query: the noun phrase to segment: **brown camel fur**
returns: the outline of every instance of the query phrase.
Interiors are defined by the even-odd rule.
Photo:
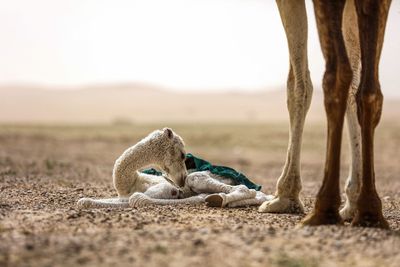
[[[323,183],[319,191],[313,211],[302,221],[302,225],[341,224],[343,219],[352,220],[352,225],[388,228],[388,224],[383,216],[381,202],[375,188],[374,162],[373,149],[374,131],[380,120],[383,100],[379,82],[379,63],[383,42],[386,23],[391,0],[313,0],[321,47],[326,64],[323,80],[324,102],[328,121],[326,162]],[[262,212],[301,212],[303,207],[299,197],[301,186],[299,167],[302,128],[311,97],[312,87],[309,77],[307,58],[307,22],[304,1],[277,0],[277,2],[288,41],[290,57],[290,69],[288,81],[288,105],[291,122],[291,132],[287,159],[283,173],[278,181],[275,199],[263,203],[258,209]],[[339,175],[342,133],[345,113],[349,126],[352,154],[352,170],[346,185],[346,204],[339,214],[340,198]]]
[[[315,15],[322,49],[326,63],[326,69],[323,80],[325,105],[328,121],[328,139],[324,178],[322,186],[319,191],[314,209],[303,221],[303,225],[337,224],[343,222],[338,212],[340,201],[339,178],[341,137],[348,94],[352,79],[352,72],[349,58],[347,54],[342,27],[352,27],[345,24],[352,21],[345,19],[343,24],[343,14],[351,16],[351,9],[355,9],[358,24],[359,46],[361,54],[361,78],[356,97],[358,121],[361,127],[362,153],[362,180],[355,215],[351,225],[388,228],[388,222],[383,218],[381,201],[376,191],[375,181],[373,149],[374,131],[380,120],[383,100],[378,77],[379,63],[383,42],[387,17],[391,0],[362,0],[334,1],[328,1],[314,0]],[[356,41],[352,44],[357,46]]]

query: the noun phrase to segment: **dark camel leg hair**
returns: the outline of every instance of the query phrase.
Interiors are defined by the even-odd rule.
[[[343,0],[334,1],[314,0],[314,7],[320,42],[326,65],[323,81],[324,99],[325,108],[328,122],[327,141],[327,147],[324,176],[323,183],[319,191],[313,211],[302,221],[302,225],[340,224],[342,221],[338,211],[340,204],[340,195],[339,178],[341,146],[343,124],[347,101],[349,88],[352,78],[352,72],[349,60],[347,56],[345,45],[342,33],[342,18],[345,1]]]
[[[376,190],[375,184],[374,161],[374,131],[379,122],[381,116],[383,100],[378,77],[380,56],[382,48],[387,17],[391,1],[389,0],[372,0],[368,1],[356,0],[355,3],[357,13],[360,39],[361,59],[362,67],[360,84],[356,98],[358,107],[358,119],[361,127],[363,171],[361,188],[359,197],[357,203],[357,208],[356,215],[353,220],[352,225],[357,226],[366,226],[371,227],[390,228],[382,213],[382,205]]]

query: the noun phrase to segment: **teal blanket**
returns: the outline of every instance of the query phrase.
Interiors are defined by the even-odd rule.
[[[256,184],[251,181],[243,174],[229,167],[212,165],[212,164],[200,158],[198,158],[189,153],[186,156],[185,164],[188,170],[192,171],[209,171],[213,174],[232,179],[238,184],[242,184],[250,189],[254,189],[258,191],[261,190],[261,186]],[[140,171],[143,173],[160,176],[163,174],[152,167],[151,169],[147,169]]]

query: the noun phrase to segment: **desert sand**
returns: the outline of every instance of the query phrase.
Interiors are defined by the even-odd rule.
[[[7,266],[237,266],[397,266],[400,259],[400,200],[398,174],[400,170],[398,155],[400,143],[400,124],[394,122],[380,126],[377,137],[377,153],[376,160],[377,186],[383,202],[384,212],[391,226],[391,231],[346,226],[330,226],[296,229],[296,225],[304,215],[270,214],[261,214],[253,207],[234,209],[209,208],[205,206],[157,207],[152,206],[134,209],[117,209],[79,210],[75,202],[82,197],[105,197],[116,196],[112,186],[111,173],[114,161],[126,147],[136,142],[151,130],[165,126],[160,124],[97,126],[2,126],[0,132],[0,266]],[[262,184],[264,192],[273,193],[276,180],[282,168],[286,152],[287,126],[283,123],[254,123],[221,125],[205,124],[169,124],[172,128],[185,138],[189,151],[215,163],[231,166],[243,172],[256,182]],[[311,209],[320,184],[323,171],[325,132],[322,124],[309,124],[305,131],[302,162],[303,191],[302,196],[307,212]],[[342,172],[342,186],[348,172],[348,151],[344,145]]]

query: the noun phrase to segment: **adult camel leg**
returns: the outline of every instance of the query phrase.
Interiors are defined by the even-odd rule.
[[[342,33],[342,18],[345,1],[341,0],[334,1],[314,0],[314,7],[321,47],[326,64],[326,68],[323,80],[324,101],[328,124],[327,139],[327,150],[323,183],[318,193],[314,209],[302,222],[303,225],[337,224],[343,222],[338,211],[340,204],[340,192],[339,183],[340,157],[343,125],[349,89],[352,78],[352,71],[347,55]]]
[[[344,207],[340,210],[340,214],[343,220],[348,221],[354,218],[358,197],[361,185],[362,166],[361,147],[361,129],[358,122],[356,96],[360,81],[361,59],[357,18],[357,14],[355,9],[354,0],[348,0],[345,5],[344,9],[342,30],[344,37],[347,52],[350,62],[351,67],[353,72],[353,76],[349,91],[346,114],[349,141],[351,154],[351,158],[349,175],[347,179],[345,187],[346,199]]]
[[[387,17],[391,1],[389,0],[376,0],[366,1],[356,0],[355,4],[358,17],[358,23],[360,35],[361,60],[362,64],[361,79],[359,89],[357,94],[358,114],[359,123],[361,124],[363,171],[361,189],[357,203],[357,210],[356,215],[353,220],[352,225],[388,228],[388,223],[384,218],[382,212],[382,205],[375,187],[374,158],[373,147],[374,135],[374,131],[379,122],[381,115],[383,101],[383,97],[381,92],[378,73],[379,73],[379,64],[383,41]]]
[[[307,16],[304,1],[282,0],[276,0],[282,21],[286,34],[290,57],[290,69],[287,82],[287,102],[290,119],[290,131],[288,149],[285,165],[282,173],[277,182],[277,187],[274,199],[264,202],[259,208],[259,212],[294,213],[302,213],[304,209],[302,203],[299,198],[299,194],[302,188],[300,174],[300,155],[303,129],[305,118],[311,102],[312,92],[312,85],[308,68],[307,51]]]

